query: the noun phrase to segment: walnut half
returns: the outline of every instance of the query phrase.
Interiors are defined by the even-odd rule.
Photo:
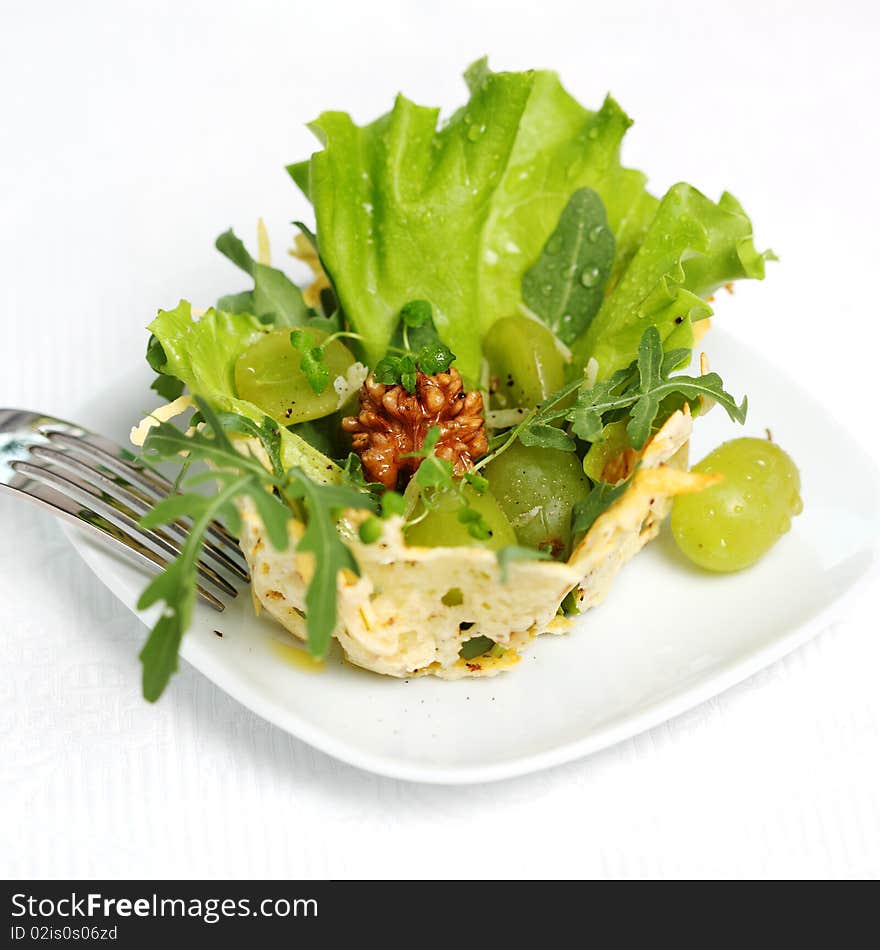
[[[421,459],[403,457],[422,448],[428,431],[435,425],[442,431],[435,449],[436,455],[453,463],[456,473],[461,474],[472,466],[474,460],[487,452],[488,446],[484,425],[482,395],[476,391],[465,392],[458,369],[452,368],[447,372],[431,376],[418,372],[415,393],[410,393],[401,385],[387,386],[377,382],[371,374],[360,391],[360,411],[356,417],[346,417],[342,422],[343,429],[352,434],[352,447],[360,457],[366,476],[390,489],[396,488],[416,471]]]

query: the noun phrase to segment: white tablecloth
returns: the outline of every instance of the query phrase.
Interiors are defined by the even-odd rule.
[[[726,186],[740,196],[755,221],[759,243],[772,243],[782,257],[763,286],[743,287],[725,325],[766,349],[824,397],[850,428],[877,450],[877,306],[874,297],[878,224],[877,7],[869,2],[616,4],[559,3],[213,3],[22,4],[5,11],[0,39],[0,402],[64,415],[108,379],[141,360],[149,316],[184,295],[202,303],[236,287],[235,274],[210,245],[230,223],[246,235],[262,213],[279,253],[289,239],[289,220],[308,214],[282,168],[311,149],[303,123],[324,107],[349,108],[361,122],[385,109],[400,85],[416,100],[454,106],[464,95],[458,72],[486,50],[497,67],[556,66],[578,97],[596,103],[609,87],[638,121],[625,147],[626,162],[648,170],[657,191],[683,177],[715,196]],[[145,630],[80,563],[50,517],[0,497],[0,762],[0,873],[10,876],[528,876],[879,875],[880,871],[880,650],[877,591],[869,591],[830,629],[784,661],[685,716],[584,761],[514,781],[469,788],[424,787],[379,778],[337,763],[253,716],[188,668],[155,708],[140,700],[137,652]],[[835,459],[845,493],[848,459]]]

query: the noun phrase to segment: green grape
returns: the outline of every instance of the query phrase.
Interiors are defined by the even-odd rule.
[[[576,455],[559,450],[525,446],[516,443],[487,465],[483,473],[489,480],[491,488],[515,530],[518,542],[525,546],[547,549],[554,554],[567,552],[571,539],[570,524],[573,505],[587,495],[591,486]]]
[[[755,438],[740,438],[724,443],[691,469],[697,472],[723,474],[723,481],[694,494],[678,496],[674,501],[671,520],[673,535],[684,554],[702,568],[719,572],[738,571],[758,561],[791,526],[791,518],[802,511],[799,473],[791,458],[772,441]]]
[[[287,425],[331,415],[337,408],[338,396],[332,384],[335,378],[346,373],[355,360],[350,351],[337,339],[325,348],[325,357],[329,372],[329,383],[322,393],[316,394],[300,368],[302,354],[290,344],[290,327],[276,329],[267,333],[240,356],[235,363],[235,385],[239,397],[255,404],[273,418]],[[329,334],[321,330],[310,330],[318,346]]]
[[[489,364],[491,377],[497,378],[497,387],[492,403],[499,408],[533,407],[565,384],[564,362],[552,332],[536,321],[525,317],[514,316],[500,319],[492,325],[484,340],[484,352]]]
[[[489,536],[485,538],[474,537],[469,530],[469,524],[460,520],[459,515],[463,508],[461,498],[455,493],[446,493],[439,496],[437,507],[430,510],[423,519],[405,529],[405,539],[408,545],[426,547],[449,546],[480,546],[494,551],[516,542],[516,536],[504,512],[493,495],[488,491],[481,494],[467,484],[462,491],[467,507],[477,512],[480,516]],[[425,511],[420,500],[415,506],[414,517],[417,518]]]
[[[627,421],[621,420],[607,424],[604,428],[602,440],[591,444],[583,459],[583,471],[595,482],[606,480],[605,473],[606,466],[620,456],[631,444],[626,431]]]

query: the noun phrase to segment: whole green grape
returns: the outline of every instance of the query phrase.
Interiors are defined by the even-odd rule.
[[[325,347],[325,358],[329,371],[329,383],[321,394],[316,394],[300,368],[302,354],[293,348],[290,341],[290,328],[279,328],[266,333],[236,360],[234,372],[236,390],[239,397],[255,404],[271,417],[286,425],[321,418],[336,411],[338,396],[332,384],[335,378],[346,373],[355,360],[351,352],[337,339]],[[321,330],[311,330],[317,345],[325,340],[329,334]]]
[[[516,536],[504,512],[491,492],[479,493],[469,485],[463,487],[463,495],[468,507],[478,512],[488,530],[489,536],[485,538],[476,538],[468,531],[468,525],[458,518],[463,506],[460,498],[454,493],[439,495],[437,507],[430,510],[424,518],[406,528],[404,534],[406,543],[413,546],[431,547],[444,546],[479,546],[494,551],[516,543]],[[414,518],[425,512],[420,500],[415,506]]]
[[[697,472],[723,474],[722,481],[697,493],[678,496],[673,503],[671,525],[676,542],[686,556],[701,567],[716,572],[738,571],[755,563],[790,529],[792,518],[802,511],[799,472],[791,458],[777,445],[769,440],[754,438],[740,438],[724,443],[691,469]]]
[[[487,465],[483,471],[501,507],[507,516],[521,545],[545,549],[560,555],[568,550],[571,538],[571,514],[573,505],[587,495],[591,485],[576,454],[558,450],[524,446],[517,442]]]
[[[564,363],[552,332],[536,321],[525,317],[515,316],[501,319],[494,323],[486,335],[483,345],[491,376],[497,380],[497,388],[494,393],[493,404],[499,408],[525,408],[535,406],[561,387],[565,383]]]

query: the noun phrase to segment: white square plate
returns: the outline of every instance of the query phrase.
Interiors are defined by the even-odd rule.
[[[756,567],[736,575],[700,573],[681,557],[667,530],[623,570],[605,603],[577,620],[568,636],[538,638],[515,671],[490,679],[446,682],[428,678],[400,681],[360,671],[333,657],[318,675],[286,660],[277,644],[291,641],[286,632],[269,620],[255,618],[246,591],[221,615],[200,604],[181,650],[184,658],[245,706],[299,738],[344,761],[384,775],[422,782],[471,783],[515,776],[581,757],[645,730],[717,694],[786,654],[824,628],[847,595],[873,575],[878,561],[878,477],[873,463],[818,402],[755,351],[714,329],[705,342],[712,365],[737,393],[748,391],[751,414],[745,429],[733,425],[719,409],[697,422],[691,457],[698,460],[717,443],[741,434],[763,435],[765,425],[801,467],[805,508],[788,535]],[[71,417],[125,444],[129,428],[155,400],[144,373],[135,372]],[[98,576],[132,611],[146,576],[72,529],[66,529],[75,548]]]

